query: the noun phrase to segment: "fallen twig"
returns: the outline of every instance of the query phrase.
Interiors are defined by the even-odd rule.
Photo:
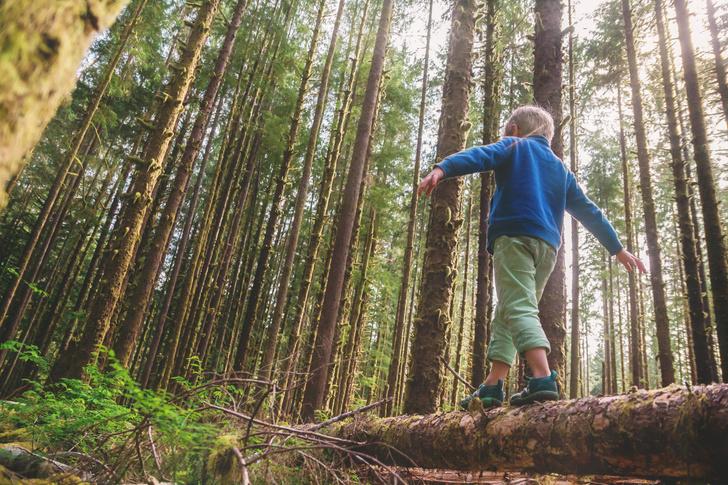
[[[445,366],[459,381],[465,385],[471,390],[475,390],[475,387],[473,386],[467,381],[457,372],[449,365],[445,359],[441,357],[441,361]]]
[[[247,421],[252,420],[253,423],[269,428],[282,430],[297,435],[304,437],[315,437],[321,440],[326,441],[337,442],[348,445],[361,445],[362,443],[318,433],[314,431],[310,431],[303,429],[294,428],[286,426],[269,423],[223,407],[208,403],[202,408],[198,409],[199,412],[205,409],[212,409],[217,410],[240,419],[243,419]]]
[[[156,446],[153,439],[152,431],[152,427],[151,425],[147,428],[150,446],[154,459],[157,470],[162,478],[163,475],[161,460],[157,451]]]
[[[379,401],[356,409],[351,411],[346,412],[317,424],[311,426],[307,428],[308,430],[315,431],[322,428],[357,414],[365,412],[378,407],[392,400],[392,397],[390,397]]]

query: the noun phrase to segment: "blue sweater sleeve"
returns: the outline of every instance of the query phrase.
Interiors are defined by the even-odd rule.
[[[458,152],[447,157],[435,165],[443,170],[446,178],[460,176],[485,171],[492,170],[509,159],[512,152],[511,146],[519,139],[512,137],[505,137],[497,142],[492,144],[481,146],[475,146]]]
[[[596,204],[588,198],[576,180],[573,174],[569,172],[566,206],[566,210],[575,218],[591,233],[595,236],[598,240],[608,251],[612,255],[619,253],[623,247],[613,227]]]

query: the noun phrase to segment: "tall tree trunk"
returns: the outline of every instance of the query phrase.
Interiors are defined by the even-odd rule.
[[[84,366],[95,362],[96,347],[103,343],[110,325],[134,252],[162,167],[162,163],[177,121],[182,110],[182,103],[194,78],[200,55],[220,0],[208,0],[201,6],[184,47],[178,63],[172,65],[175,73],[165,91],[166,95],[161,105],[143,156],[139,162],[143,165],[136,174],[125,206],[115,227],[115,235],[110,244],[110,251],[104,256],[103,271],[97,295],[90,308],[86,329],[75,351],[64,353],[54,367],[53,376],[81,377]]]
[[[680,131],[682,155],[686,177],[691,220],[693,221],[693,239],[695,243],[698,267],[698,275],[700,283],[704,319],[708,341],[711,375],[711,381],[717,382],[719,378],[714,348],[713,321],[710,299],[710,291],[708,291],[708,278],[706,274],[701,240],[700,223],[698,216],[697,205],[693,187],[694,183],[692,174],[688,144],[685,139],[686,133],[685,123],[683,118],[682,95],[676,88],[676,102],[678,119]],[[668,51],[670,55],[672,79],[675,86],[677,86],[678,77],[675,67],[675,62],[672,50],[669,47]]]
[[[571,221],[571,263],[572,267],[571,286],[571,349],[569,391],[569,397],[573,399],[578,397],[579,382],[580,348],[579,304],[580,298],[579,231],[578,222],[572,216]],[[571,170],[575,175],[578,170],[576,123],[575,70],[574,61],[574,43],[572,13],[572,2],[569,0],[568,4],[569,34],[568,40],[569,102],[569,153]]]
[[[417,138],[413,171],[412,192],[410,198],[406,245],[404,255],[401,279],[394,325],[394,337],[384,396],[391,399],[382,408],[382,415],[390,415],[395,407],[394,397],[402,360],[403,348],[406,344],[403,339],[406,325],[405,315],[407,306],[407,294],[409,286],[412,262],[418,203],[417,187],[419,183],[427,92],[429,68],[429,62],[432,22],[433,0],[429,0],[429,5],[425,52],[420,97]]]
[[[728,381],[728,271],[726,246],[721,221],[707,138],[701,95],[689,23],[689,14],[684,0],[675,0],[675,9],[680,41],[686,92],[691,126],[694,157],[702,208],[711,286],[721,360],[722,380]]]
[[[720,41],[718,37],[718,29],[715,17],[715,8],[712,0],[706,0],[706,8],[708,19],[708,23],[711,36],[711,43],[714,56],[715,67],[718,90],[721,100],[724,119],[728,127],[728,82],[726,78],[726,68],[722,58]]]
[[[297,295],[291,333],[288,340],[287,353],[289,357],[285,373],[285,389],[291,389],[295,371],[298,366],[302,352],[300,339],[306,313],[315,265],[317,261],[329,204],[336,169],[341,153],[341,146],[349,124],[353,99],[358,79],[360,59],[362,52],[362,38],[370,1],[366,0],[364,4],[358,29],[353,56],[347,80],[344,85],[337,122],[331,135],[330,148],[328,152],[321,180],[315,215],[309,239],[306,258]],[[285,392],[284,398],[281,402],[282,411],[289,409],[294,392]]]
[[[127,300],[132,303],[123,323],[120,338],[115,346],[116,355],[123,366],[128,364],[131,351],[136,343],[163,258],[168,246],[170,235],[174,226],[187,189],[194,162],[197,158],[220,87],[230,58],[241,21],[249,0],[238,0],[228,25],[227,31],[216,60],[213,72],[200,105],[198,113],[177,168],[171,191],[159,218],[159,222],[149,244],[149,251],[145,256],[141,270],[137,273],[140,278],[133,284]]]
[[[563,149],[561,133],[562,115],[562,97],[561,93],[562,75],[562,34],[561,29],[562,5],[560,0],[536,0],[535,9],[534,64],[533,87],[534,101],[552,114],[555,129],[551,147],[557,157],[563,158]],[[564,248],[562,244],[558,252],[555,267],[546,284],[539,306],[539,315],[543,329],[550,343],[551,351],[548,356],[549,366],[560,374],[565,373],[566,363],[564,343],[566,332],[565,323],[563,319],[566,303],[565,266]]]
[[[462,352],[465,324],[465,320],[467,300],[469,269],[472,209],[472,186],[468,195],[468,203],[465,216],[467,221],[465,235],[465,247],[463,277],[462,292],[461,296],[459,320],[459,324],[456,349],[455,353],[454,370],[456,374],[460,374],[461,363],[462,359]],[[450,402],[454,405],[457,401],[458,386],[459,382],[457,378],[453,378],[453,384]]]
[[[435,412],[442,382],[442,361],[447,343],[445,336],[450,325],[449,308],[451,303],[455,276],[454,268],[458,229],[462,222],[459,213],[459,202],[462,185],[461,177],[440,182],[432,195],[430,219],[427,230],[426,254],[423,269],[422,292],[419,297],[409,376],[405,392],[404,413],[411,414]],[[437,147],[436,159],[440,160],[464,148],[469,127],[468,119],[468,107],[471,85],[472,55],[476,4],[473,0],[457,0],[453,8]]]
[[[492,293],[492,282],[491,277],[492,261],[487,249],[487,234],[490,205],[493,189],[493,176],[490,172],[480,173],[480,186],[478,232],[477,275],[472,360],[471,383],[475,388],[484,380],[486,367],[486,348],[489,336],[490,312],[489,312]],[[495,31],[497,26],[496,11],[499,0],[486,0],[486,24],[483,59],[484,63],[482,137],[482,144],[489,144],[494,142],[497,136],[497,130],[500,112],[498,100],[501,71],[496,65],[498,55],[496,47]]]
[[[644,369],[641,365],[639,339],[639,316],[637,290],[638,280],[635,272],[628,272],[628,289],[630,332],[630,367],[632,386],[644,387]],[[620,147],[620,152],[623,180],[623,192],[625,227],[625,233],[627,249],[630,253],[634,253],[634,243],[632,211],[631,179],[627,156],[626,137],[624,130],[621,90],[621,78],[617,83],[619,125]]]
[[[647,148],[647,143],[643,118],[643,112],[640,80],[638,74],[632,15],[629,0],[621,0],[624,24],[625,38],[633,106],[635,134],[637,145],[637,151],[646,235],[650,265],[650,279],[652,291],[661,378],[662,385],[667,386],[675,381],[672,353],[669,334],[669,325],[662,272],[662,264],[660,254],[660,246],[652,188],[650,160]]]
[[[268,333],[267,344],[264,351],[261,369],[263,379],[270,379],[273,369],[273,358],[277,344],[277,339],[287,299],[294,262],[308,190],[313,162],[319,134],[324,115],[331,71],[337,44],[339,27],[344,8],[345,0],[339,0],[326,58],[322,70],[313,121],[310,128],[306,152],[304,157],[302,173],[297,190],[292,224],[286,248],[285,260],[281,276],[271,323]]]
[[[272,241],[285,200],[283,194],[286,187],[288,173],[293,156],[299,128],[301,114],[319,38],[321,19],[325,5],[323,1],[319,7],[319,15],[312,36],[307,57],[300,81],[298,95],[288,134],[287,143],[277,177],[272,207],[268,220],[261,249],[258,256],[252,285],[246,296],[246,305],[242,323],[243,331],[239,339],[234,365],[234,369],[242,369],[245,361],[250,333],[258,316],[261,305],[261,294],[265,273],[270,255]]]
[[[368,283],[368,274],[370,262],[376,243],[376,212],[373,207],[370,212],[369,229],[363,249],[363,255],[361,259],[361,272],[355,294],[350,317],[349,332],[346,343],[342,351],[342,357],[337,378],[338,386],[335,402],[334,413],[342,413],[349,404],[353,390],[353,383],[356,373],[360,345],[364,321],[363,316]]]
[[[55,113],[59,105],[75,85],[77,70],[86,51],[93,39],[113,22],[128,0],[92,0],[68,3],[51,0],[40,0],[32,3],[32,16],[28,12],[29,4],[22,2],[3,2],[0,6],[0,24],[4,27],[0,32],[0,69],[3,73],[0,80],[0,110],[3,114],[0,124],[0,211],[7,204],[6,185],[21,169],[28,159],[27,155],[39,139],[45,127]]]
[[[303,401],[302,416],[305,420],[313,420],[314,412],[323,404],[328,373],[328,364],[332,353],[334,332],[338,313],[346,262],[348,255],[356,208],[367,151],[370,134],[373,124],[383,70],[386,46],[388,42],[393,5],[393,0],[383,0],[382,10],[368,79],[355,140],[353,154],[344,191],[345,196],[340,210],[333,251],[321,316],[313,352],[312,366],[313,372],[306,384]]]
[[[140,17],[147,0],[139,0],[134,11],[120,35],[117,49],[105,69],[104,74],[96,88],[89,104],[85,111],[82,122],[71,142],[71,148],[60,164],[57,173],[34,224],[33,228],[23,250],[22,256],[17,264],[17,274],[3,296],[3,300],[0,306],[0,327],[2,327],[18,287],[24,278],[28,279],[25,273],[28,265],[34,257],[41,234],[46,228],[46,223],[56,207],[59,195],[64,186],[69,171],[74,162],[78,162],[78,155],[101,101],[106,93],[116,68],[123,53],[126,49],[129,38]],[[4,194],[0,188],[0,211],[4,205]],[[0,142],[0,154],[5,150],[17,147],[3,147]],[[0,185],[4,177],[4,172],[0,168]],[[69,50],[75,47],[69,43],[63,50]],[[7,112],[0,108],[5,114],[4,119],[11,119]],[[0,106],[4,106],[6,102],[0,96]],[[8,160],[5,156],[0,155],[0,160]],[[75,80],[75,72],[69,75]],[[20,116],[28,115],[22,110]],[[2,9],[0,11],[0,20],[3,16]],[[0,125],[0,135],[4,132]],[[2,76],[7,81],[10,77]],[[25,100],[25,93],[20,99]],[[57,89],[57,85],[53,85],[53,89]],[[1,135],[0,139],[8,139]],[[63,39],[68,39],[65,33]],[[48,109],[44,104],[43,109]],[[59,41],[51,37],[55,42]],[[3,92],[8,93],[4,88]]]
[[[684,167],[685,162],[681,155],[681,141],[678,129],[670,63],[667,47],[668,40],[665,29],[662,0],[655,0],[654,4],[659,41],[659,46],[667,122],[672,162],[672,169],[678,218],[678,223],[682,256],[682,269],[684,273],[687,296],[689,325],[691,329],[698,383],[707,383],[711,382],[708,342],[705,327],[700,283],[698,273],[698,262],[694,237],[693,221],[691,220],[687,180]]]

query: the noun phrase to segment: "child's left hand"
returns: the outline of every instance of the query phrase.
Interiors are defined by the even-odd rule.
[[[420,183],[417,190],[418,195],[422,195],[423,192],[428,196],[430,196],[435,187],[444,176],[444,172],[440,167],[435,167]]]
[[[622,249],[623,250],[616,254],[616,259],[631,273],[636,267],[642,273],[646,273],[647,271],[645,266],[643,262],[638,258],[626,250]]]

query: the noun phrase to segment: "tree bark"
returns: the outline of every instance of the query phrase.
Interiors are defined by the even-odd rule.
[[[180,160],[177,164],[177,171],[168,197],[149,245],[149,250],[144,259],[142,267],[138,273],[139,277],[129,293],[128,301],[132,303],[122,325],[122,331],[115,347],[116,355],[122,365],[128,365],[130,355],[138,337],[163,258],[168,246],[171,232],[174,226],[187,189],[194,162],[197,158],[220,87],[230,58],[241,21],[249,0],[238,0],[228,26],[226,34],[216,60],[213,72],[204,95],[195,121]]]
[[[3,2],[0,6],[0,47],[0,70],[3,74],[0,80],[0,110],[3,114],[0,124],[0,211],[7,204],[6,185],[21,169],[27,160],[26,156],[36,143],[61,102],[75,85],[77,69],[90,44],[96,35],[108,27],[115,19],[128,0],[96,0],[61,2],[54,0]]]
[[[327,432],[332,435],[364,444],[351,446],[390,464],[460,470],[485,470],[577,474],[619,474],[657,478],[679,478],[720,482],[728,480],[725,458],[728,454],[728,384],[685,388],[673,386],[653,391],[639,391],[625,395],[562,401],[513,409],[503,408],[485,413],[480,411],[383,418],[362,417],[336,424]]]
[[[628,288],[630,335],[630,368],[632,385],[639,387],[644,387],[644,371],[640,357],[639,319],[637,288],[638,281],[635,272],[628,272]],[[621,78],[617,83],[620,149],[623,183],[623,192],[625,227],[625,234],[627,250],[631,253],[635,251],[633,243],[634,239],[633,233],[631,183],[631,179],[627,156],[626,138],[623,119],[621,89]]]
[[[162,161],[168,147],[177,121],[182,110],[182,103],[194,78],[200,55],[220,0],[209,0],[201,6],[178,63],[174,64],[175,74],[168,85],[141,162],[144,166],[137,171],[128,198],[115,227],[115,234],[102,264],[103,271],[97,295],[89,310],[88,324],[75,352],[65,353],[54,368],[53,376],[81,377],[83,367],[95,361],[96,348],[104,341],[123,287],[148,208],[152,200],[162,166]]]
[[[394,409],[395,403],[394,395],[398,385],[398,378],[403,359],[403,349],[406,344],[403,340],[406,326],[405,315],[407,304],[407,294],[409,286],[412,262],[418,202],[417,188],[419,184],[422,150],[429,68],[429,62],[432,22],[433,0],[429,0],[429,5],[425,52],[423,63],[423,74],[421,86],[417,138],[413,171],[412,193],[410,197],[409,214],[406,243],[394,326],[394,339],[392,345],[392,351],[385,390],[385,396],[391,400],[383,405],[382,411],[384,415],[390,415]]]
[[[404,410],[407,414],[432,412],[436,410],[443,379],[442,370],[442,360],[445,354],[447,331],[451,324],[449,313],[455,277],[457,234],[462,221],[459,212],[462,178],[454,178],[439,183],[432,195],[430,218],[427,230],[422,286],[417,312],[409,375],[405,391]],[[453,8],[438,138],[436,159],[440,160],[464,148],[469,127],[468,118],[469,99],[471,88],[472,55],[476,6],[473,0],[457,0]]]
[[[41,236],[52,213],[57,206],[57,202],[66,181],[67,175],[74,162],[78,162],[78,156],[87,133],[103,98],[107,91],[116,68],[122,55],[125,50],[130,36],[139,19],[147,0],[139,0],[129,20],[120,35],[119,43],[117,48],[105,69],[104,74],[96,88],[89,104],[85,111],[83,119],[71,142],[71,148],[61,162],[56,175],[35,222],[28,240],[25,245],[21,258],[17,264],[17,275],[6,290],[0,308],[0,328],[4,323],[5,318],[18,288],[23,279],[29,280],[25,273],[31,260],[34,256]],[[3,207],[3,193],[0,189],[0,211]],[[0,160],[6,159],[1,155],[4,149],[0,141]],[[3,171],[0,167],[0,184],[2,184]],[[0,106],[4,106],[4,101],[0,97]],[[2,127],[0,127],[0,140],[2,137]],[[0,20],[3,14],[0,9]],[[75,73],[72,73],[73,78],[75,81]]]
[[[726,245],[722,228],[707,136],[701,95],[689,23],[689,14],[684,0],[675,0],[675,9],[680,41],[684,75],[692,135],[693,150],[702,209],[714,312],[718,337],[723,382],[728,381],[728,269]]]
[[[572,267],[571,284],[571,344],[569,387],[569,398],[578,398],[579,382],[580,352],[580,325],[579,312],[580,298],[579,230],[578,221],[571,217],[571,263]],[[569,110],[569,146],[570,170],[576,175],[578,168],[576,129],[576,106],[575,83],[574,47],[572,12],[572,2],[569,0],[568,4],[569,34],[568,40]]]
[[[629,0],[621,0],[629,72],[633,106],[635,135],[637,144],[637,154],[640,177],[640,186],[643,204],[646,236],[650,266],[650,278],[654,307],[656,331],[658,343],[658,357],[660,366],[661,380],[663,387],[675,381],[672,353],[669,334],[669,324],[662,272],[661,252],[656,217],[656,213],[652,190],[651,170],[643,117],[641,87],[638,71],[631,11]]]
[[[684,165],[686,161],[681,157],[681,144],[676,115],[674,93],[667,44],[662,1],[655,0],[654,4],[659,42],[659,46],[667,122],[672,163],[672,168],[682,259],[682,267],[684,274],[687,297],[689,326],[691,330],[698,382],[703,384],[711,382],[711,374],[708,344],[703,311],[701,288],[698,273],[698,262],[694,237],[693,221],[691,220],[687,181]]]
[[[348,255],[356,208],[369,142],[369,137],[373,123],[383,69],[386,46],[388,42],[393,5],[393,0],[384,0],[368,79],[355,140],[353,154],[344,191],[345,197],[340,210],[329,274],[316,340],[313,351],[312,368],[313,372],[306,384],[302,410],[302,417],[307,420],[313,419],[314,411],[320,408],[324,401],[330,359],[334,343],[333,339],[339,307],[346,261]]]
[[[493,176],[491,172],[480,173],[479,219],[478,224],[477,275],[475,307],[475,314],[472,350],[471,386],[477,387],[484,381],[486,368],[486,350],[489,337],[490,311],[492,296],[492,282],[491,277],[492,261],[487,249],[487,236],[490,202],[493,191]],[[482,129],[482,144],[488,144],[496,141],[498,124],[500,112],[498,100],[500,81],[503,72],[496,67],[497,57],[496,41],[495,37],[497,0],[487,0],[486,5],[486,23],[484,53],[483,108]]]
[[[552,114],[555,129],[551,147],[557,157],[563,158],[563,149],[561,132],[562,112],[562,96],[561,92],[562,76],[562,34],[561,30],[562,8],[561,0],[537,0],[535,4],[534,69],[533,83],[534,101]],[[553,271],[546,284],[539,306],[539,315],[542,326],[551,346],[551,351],[548,356],[549,366],[560,374],[565,373],[566,363],[564,342],[566,333],[564,318],[566,302],[565,265],[563,244],[557,254],[557,260]]]
[[[712,0],[706,0],[706,8],[708,19],[708,24],[711,37],[711,44],[714,56],[716,78],[723,111],[724,119],[728,127],[728,82],[726,78],[726,68],[722,58],[720,41],[718,37],[718,29],[715,17],[715,8]]]

